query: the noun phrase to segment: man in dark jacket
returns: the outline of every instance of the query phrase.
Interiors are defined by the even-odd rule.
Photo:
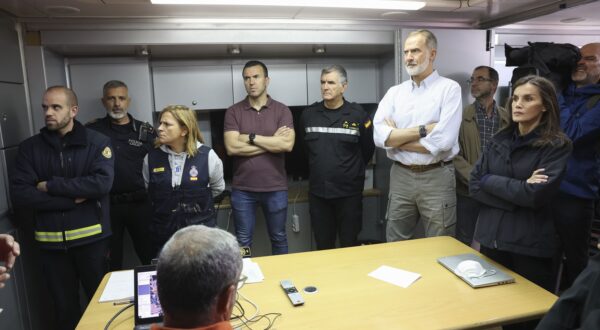
[[[99,118],[87,124],[87,127],[98,131],[111,138],[111,143],[114,149],[115,163],[115,178],[110,194],[110,210],[112,234],[110,248],[110,270],[118,270],[122,269],[123,249],[123,235],[126,227],[131,237],[137,255],[143,264],[150,264],[151,259],[157,256],[151,254],[148,229],[152,215],[152,207],[147,195],[142,174],[143,161],[146,154],[152,149],[155,136],[153,127],[149,124],[137,120],[127,111],[130,103],[127,85],[123,81],[111,80],[104,84],[102,102],[108,114],[103,118]]]
[[[74,119],[78,112],[77,97],[71,89],[63,86],[54,86],[45,91],[42,104],[46,125],[39,133],[21,143],[16,161],[15,173],[11,180],[11,198],[15,207],[35,210],[35,238],[41,249],[41,260],[44,277],[53,300],[59,329],[74,329],[81,315],[81,307],[79,303],[79,289],[80,281],[89,299],[93,295],[107,269],[108,239],[111,233],[109,218],[109,203],[108,194],[113,181],[113,157],[109,138],[85,127]]]
[[[598,164],[597,160],[600,141],[600,43],[585,44],[581,49],[581,58],[572,74],[573,83],[566,88],[559,100],[561,108],[561,127],[573,143],[573,152],[568,161],[567,171],[560,187],[560,193],[555,204],[556,215],[555,219],[557,231],[561,240],[563,252],[566,259],[564,270],[566,278],[563,283],[565,288],[569,287],[587,264],[590,238],[591,224],[594,214],[594,202],[599,197]]]
[[[336,236],[339,236],[340,246],[345,247],[358,245],[357,238],[362,226],[362,196],[365,174],[365,168],[374,151],[373,132],[372,123],[367,113],[357,104],[346,101],[343,96],[348,84],[346,71],[341,65],[334,65],[322,70],[321,77],[321,90],[323,101],[313,104],[302,113],[301,125],[308,154],[310,172],[309,193],[309,209],[317,250],[335,248]]]
[[[483,149],[491,138],[500,128],[508,125],[509,114],[503,107],[497,106],[494,97],[498,85],[499,75],[495,69],[487,66],[478,66],[474,70],[469,81],[471,88],[471,94],[476,100],[464,109],[459,135],[460,151],[453,160],[456,172],[457,213],[456,232],[456,238],[467,245],[471,245],[479,212],[479,203],[469,196],[469,190],[468,186],[470,174]]]

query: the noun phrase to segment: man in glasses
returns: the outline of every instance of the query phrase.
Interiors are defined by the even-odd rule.
[[[230,320],[233,306],[235,302],[237,288],[242,269],[242,259],[236,238],[231,234],[223,230],[199,225],[186,227],[176,232],[164,246],[160,254],[157,266],[157,283],[159,300],[164,314],[164,325],[153,324],[151,330],[185,329],[206,330],[232,330]]]
[[[499,76],[496,70],[487,66],[478,66],[474,70],[469,80],[471,94],[475,101],[464,109],[462,122],[459,133],[459,140],[460,150],[454,161],[456,173],[457,213],[456,237],[466,245],[471,245],[479,210],[479,203],[474,199],[470,198],[468,185],[470,173],[475,163],[491,137],[502,127],[508,124],[509,117],[508,112],[503,108],[498,106],[494,99],[498,84]]]

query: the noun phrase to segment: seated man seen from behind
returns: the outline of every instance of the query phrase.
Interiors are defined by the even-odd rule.
[[[242,260],[238,244],[235,237],[224,230],[198,225],[194,225],[182,229],[176,232],[165,245],[160,254],[157,267],[157,281],[159,298],[164,315],[164,326],[154,324],[151,330],[193,329],[198,330],[219,330],[232,329],[229,321],[235,301],[237,285],[242,269]]]

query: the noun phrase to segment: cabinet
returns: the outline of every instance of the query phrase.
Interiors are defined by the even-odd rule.
[[[110,80],[122,80],[128,87],[128,93],[131,100],[128,112],[138,120],[152,123],[152,107],[150,70],[147,59],[123,59],[82,58],[78,59],[69,59],[69,72],[71,85],[78,97],[80,110],[76,118],[80,123],[85,123],[93,119],[106,116],[106,111],[101,102],[103,85]]]
[[[24,83],[18,36],[14,28],[15,22],[8,18],[4,17],[0,17],[0,48],[2,51],[2,61],[0,61],[0,81],[7,82],[20,83]]]
[[[27,113],[27,106],[24,85],[15,83],[8,83],[0,82],[0,100],[3,100],[0,104],[0,148],[4,148],[17,145],[30,135],[29,120]]]
[[[227,108],[233,104],[234,100],[232,88],[232,74],[230,65],[223,65],[221,66],[177,66],[153,67],[154,92],[155,102],[155,111],[161,111],[165,106],[177,104],[184,105],[194,110],[203,109],[216,109]],[[241,73],[239,79],[241,82]]]
[[[348,87],[343,96],[350,102],[363,103],[377,103],[378,87],[377,64],[374,62],[362,62],[358,63],[324,63],[308,64],[307,68],[308,90],[308,105],[322,100],[320,89],[320,78],[322,69],[333,64],[340,64],[346,69],[348,78]]]
[[[274,99],[288,106],[303,106],[307,105],[307,87],[306,64],[268,64],[268,73],[270,78],[270,82],[267,89],[269,95]],[[233,65],[233,94],[236,103],[245,98],[247,94],[243,82],[242,73],[243,65]]]

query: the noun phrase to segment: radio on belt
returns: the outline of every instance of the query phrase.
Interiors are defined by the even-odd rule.
[[[294,306],[299,306],[304,304],[304,301],[302,297],[294,285],[291,281],[292,280],[283,280],[280,282],[281,286]]]

